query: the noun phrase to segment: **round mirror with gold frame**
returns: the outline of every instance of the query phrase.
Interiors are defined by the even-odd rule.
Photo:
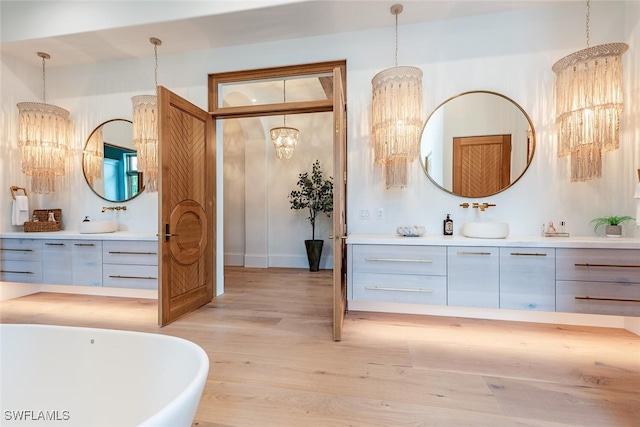
[[[426,174],[433,183],[443,190],[462,197],[486,197],[502,192],[520,179],[529,167],[535,151],[535,131],[530,117],[516,102],[501,94],[488,91],[472,91],[459,94],[446,100],[433,111],[425,123],[421,137],[420,161]]]
[[[143,186],[142,173],[137,171],[137,153],[132,141],[132,121],[123,119],[112,119],[102,123],[93,130],[87,139],[83,152],[83,171],[86,182],[95,194],[105,200],[113,202],[124,202],[135,198],[144,190]]]

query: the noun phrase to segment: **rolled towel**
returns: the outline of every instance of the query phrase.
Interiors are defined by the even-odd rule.
[[[23,196],[16,196],[13,201],[12,210],[12,225],[16,225],[20,226],[25,224],[23,223],[29,220],[29,202],[27,196],[21,195]]]

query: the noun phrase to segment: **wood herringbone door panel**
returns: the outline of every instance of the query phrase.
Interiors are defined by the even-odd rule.
[[[454,138],[453,143],[453,192],[463,197],[482,197],[496,193],[509,186],[510,181],[511,147],[511,135],[496,135],[494,136],[464,137]]]
[[[211,301],[215,275],[214,239],[215,221],[215,147],[212,140],[213,124],[210,115],[164,88],[159,87],[159,101],[161,162],[162,168],[160,176],[160,216],[162,235],[161,249],[160,298],[160,324],[165,325]]]

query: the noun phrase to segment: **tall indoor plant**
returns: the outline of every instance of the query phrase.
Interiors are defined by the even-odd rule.
[[[289,194],[289,198],[291,205],[291,209],[296,210],[307,209],[309,214],[308,218],[311,224],[312,230],[312,239],[305,242],[310,271],[318,271],[321,254],[324,240],[321,239],[315,240],[315,231],[316,221],[319,214],[323,213],[328,216],[333,210],[333,178],[325,179],[318,159],[313,163],[311,173],[307,172],[299,174],[299,179],[297,183],[299,190],[294,190]]]

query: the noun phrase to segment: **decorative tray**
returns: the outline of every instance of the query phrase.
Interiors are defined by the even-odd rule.
[[[427,229],[423,226],[401,226],[397,228],[397,233],[402,236],[405,237],[418,237],[424,235]]]
[[[545,237],[568,237],[570,236],[569,233],[563,232],[546,232],[544,233]]]

